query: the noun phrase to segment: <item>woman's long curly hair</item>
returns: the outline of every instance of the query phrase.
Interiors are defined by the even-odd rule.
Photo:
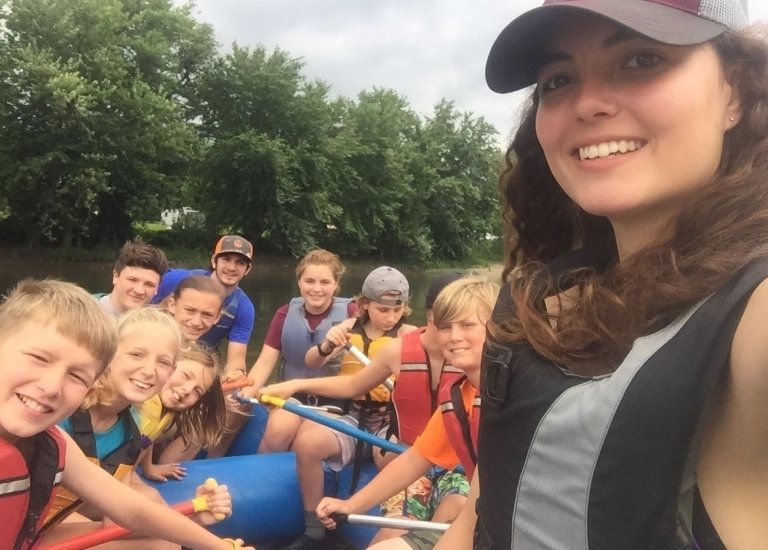
[[[721,287],[735,272],[753,259],[768,256],[768,48],[762,28],[738,33],[726,33],[711,41],[741,100],[742,116],[737,125],[726,133],[721,161],[713,182],[678,215],[671,237],[610,266],[603,272],[585,269],[578,271],[577,298],[555,315],[547,314],[542,298],[563,292],[545,271],[543,263],[580,246],[589,248],[613,239],[613,230],[606,219],[586,214],[562,191],[551,173],[534,130],[538,99],[535,92],[522,122],[506,155],[506,167],[500,179],[508,256],[503,277],[510,282],[512,310],[489,326],[493,338],[504,343],[526,341],[541,355],[554,362],[570,365],[598,361],[610,369],[616,368],[636,338],[662,328],[689,307]]]

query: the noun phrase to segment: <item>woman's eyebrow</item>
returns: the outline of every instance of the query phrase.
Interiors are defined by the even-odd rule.
[[[630,40],[634,38],[638,38],[641,36],[639,34],[626,28],[619,28],[616,32],[610,35],[605,39],[603,40],[602,45],[603,49],[607,49],[620,43]]]
[[[538,69],[539,71],[548,65],[551,64],[568,61],[573,57],[563,52],[555,52],[547,51],[540,56],[538,64]]]
[[[618,44],[638,37],[638,34],[626,28],[621,28],[604,39],[601,45],[603,49],[608,49]],[[540,56],[538,65],[539,70],[549,64],[560,62],[568,61],[572,59],[571,55],[567,53],[559,51],[549,51],[545,50]]]

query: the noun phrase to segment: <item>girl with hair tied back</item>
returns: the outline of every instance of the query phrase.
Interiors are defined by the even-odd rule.
[[[474,531],[476,548],[587,549],[757,548],[768,540],[768,471],[768,345],[764,324],[768,307],[768,46],[756,28],[749,29],[746,0],[550,0],[514,20],[502,31],[491,49],[486,69],[488,85],[500,94],[535,85],[528,109],[510,147],[501,184],[509,233],[506,279],[491,322],[485,357],[477,472],[468,505],[437,548],[470,548]]]
[[[345,267],[337,254],[323,249],[312,249],[301,259],[295,270],[299,295],[286,304],[277,309],[270,323],[260,354],[246,375],[252,384],[243,388],[240,393],[246,397],[254,397],[273,375],[276,367],[278,380],[286,380],[327,376],[338,372],[338,362],[313,368],[306,364],[305,357],[308,349],[318,346],[332,327],[347,322],[345,326],[351,326],[353,321],[347,321],[357,314],[357,306],[352,299],[338,296]],[[257,452],[263,453],[288,451],[302,422],[300,417],[281,409],[272,409],[269,414],[269,418]],[[244,413],[251,412],[249,406],[227,412],[227,432],[223,435],[221,444],[209,451],[208,457],[223,456],[248,418]],[[305,394],[296,396],[302,403],[313,405],[327,405],[333,402],[313,394]]]

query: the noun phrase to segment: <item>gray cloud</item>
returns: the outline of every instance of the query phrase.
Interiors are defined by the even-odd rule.
[[[353,98],[362,90],[376,86],[391,88],[407,98],[412,107],[422,115],[429,115],[434,105],[443,97],[454,101],[458,109],[482,116],[498,129],[500,143],[505,143],[517,116],[521,103],[526,96],[524,92],[502,96],[489,92],[484,81],[484,69],[487,52],[499,31],[518,14],[540,4],[540,0],[473,0],[387,0],[375,2],[363,0],[198,0],[194,12],[197,18],[212,25],[219,43],[227,50],[234,41],[243,46],[263,45],[269,49],[279,47],[305,62],[304,75],[326,81],[334,94]],[[752,1],[753,20],[768,18],[768,3]]]

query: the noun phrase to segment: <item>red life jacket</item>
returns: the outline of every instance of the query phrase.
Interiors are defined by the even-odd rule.
[[[53,427],[29,439],[36,449],[29,465],[18,448],[0,437],[0,517],[2,521],[0,528],[0,549],[25,550],[33,546],[42,527],[52,500],[53,488],[60,484],[65,464],[66,443],[58,428]]]
[[[469,384],[469,380],[465,379],[442,388],[439,397],[442,416],[447,435],[455,452],[464,468],[467,478],[471,479],[477,462],[476,449],[479,424],[481,399],[478,390],[474,388],[474,395],[470,411],[465,411],[461,389],[463,384]]]
[[[422,432],[436,409],[440,390],[444,386],[450,386],[464,377],[463,371],[449,365],[443,364],[437,389],[432,391],[432,375],[428,355],[421,342],[420,337],[426,329],[422,327],[405,335],[402,339],[401,365],[392,398],[395,407],[397,422],[397,435],[402,442],[411,445]]]

